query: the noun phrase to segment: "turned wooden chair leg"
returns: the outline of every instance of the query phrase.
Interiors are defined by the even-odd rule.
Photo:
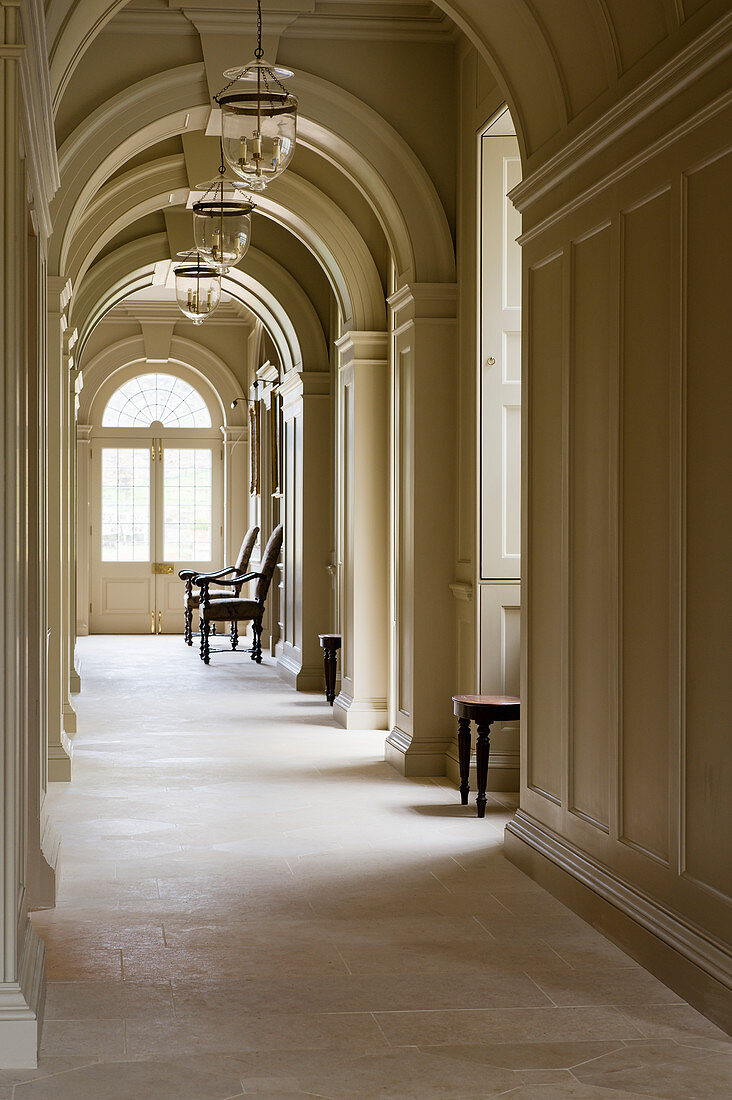
[[[468,805],[469,789],[469,778],[471,747],[471,739],[470,718],[458,718],[458,745],[460,780],[460,796],[462,805]]]
[[[187,645],[192,646],[192,619],[193,617],[191,608],[186,608],[184,615],[185,628],[184,631],[184,640]]]
[[[261,638],[262,630],[262,626],[261,622],[255,620],[252,622],[253,644],[251,655],[251,659],[257,663],[261,663],[262,659]]]
[[[236,620],[232,620],[230,630],[231,647],[233,651],[237,649],[239,637],[238,630],[238,624]]]
[[[207,666],[210,662],[210,655],[209,638],[210,624],[206,619],[200,619],[200,652],[201,658]]]

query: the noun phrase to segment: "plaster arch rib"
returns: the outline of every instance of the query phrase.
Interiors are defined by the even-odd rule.
[[[164,365],[156,364],[152,369],[146,358],[144,342],[142,335],[136,335],[111,343],[95,355],[84,367],[85,384],[80,394],[79,415],[82,422],[93,423],[100,420],[99,398],[119,371],[139,364],[142,373],[154,369],[165,371]],[[236,410],[230,411],[230,403],[240,390],[240,385],[233,372],[223,359],[210,349],[196,342],[175,334],[171,340],[169,362],[189,368],[202,378],[215,397],[222,424],[226,425],[237,420],[243,425],[243,416]]]
[[[328,358],[325,337],[314,307],[301,287],[283,267],[253,247],[247,255],[247,271],[233,270],[224,279],[224,288],[259,318],[272,339],[285,370],[328,370]],[[118,249],[90,270],[82,285],[73,317],[79,331],[79,353],[80,357],[93,327],[104,314],[136,290],[162,283],[170,263],[166,234],[156,234]]]
[[[269,195],[257,197],[257,211],[285,226],[307,246],[322,266],[330,282],[346,326],[366,331],[385,326],[385,305],[383,288],[373,258],[353,225],[336,205],[312,185],[290,173],[278,186],[276,198]],[[173,157],[136,168],[109,183],[89,206],[73,238],[64,249],[67,272],[76,288],[100,250],[124,228],[145,214],[168,207],[171,197],[174,204],[183,204],[189,196],[183,158]],[[245,268],[250,270],[250,263],[245,259]]]

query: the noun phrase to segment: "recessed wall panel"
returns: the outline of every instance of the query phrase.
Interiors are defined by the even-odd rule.
[[[686,511],[686,774],[683,794],[686,843],[686,873],[705,885],[727,896],[732,895],[732,765],[729,750],[729,729],[732,712],[732,643],[729,636],[732,619],[732,590],[729,582],[732,539],[732,485],[730,481],[730,425],[732,421],[732,384],[729,365],[732,334],[730,303],[729,243],[732,233],[729,194],[732,155],[726,155],[689,176],[687,183],[687,242]]]
[[[109,580],[105,579],[103,585],[103,612],[121,614],[137,615],[150,604],[150,592],[151,582],[147,579],[123,579]]]
[[[530,404],[528,422],[530,453],[528,639],[529,648],[530,722],[528,733],[528,778],[530,786],[559,800],[562,788],[562,628],[563,616],[562,585],[562,486],[563,376],[562,365],[563,333],[562,308],[563,257],[559,255],[529,272]],[[540,355],[532,353],[534,348],[542,350]]]
[[[610,691],[610,653],[614,643],[614,562],[611,505],[611,411],[614,403],[611,378],[612,315],[615,311],[610,282],[612,232],[608,225],[572,246],[572,354],[570,384],[570,496],[571,626],[570,649],[570,808],[601,827],[608,828],[611,702]]]
[[[622,468],[622,590],[621,835],[623,840],[665,861],[669,855],[670,625],[670,437],[669,420],[671,393],[671,248],[673,208],[669,191],[663,191],[622,215]]]

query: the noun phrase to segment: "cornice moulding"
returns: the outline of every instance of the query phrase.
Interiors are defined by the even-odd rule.
[[[593,157],[605,149],[625,133],[659,109],[732,53],[732,11],[710,27],[634,89],[509,192],[509,197],[519,211],[524,212]]]

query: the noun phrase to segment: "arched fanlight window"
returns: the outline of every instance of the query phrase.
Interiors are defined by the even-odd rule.
[[[102,427],[148,427],[155,421],[160,421],[166,428],[211,428],[211,418],[209,410],[203,398],[190,384],[179,378],[168,374],[152,373],[134,377],[121,385],[114,393],[108,402],[103,415]]]

